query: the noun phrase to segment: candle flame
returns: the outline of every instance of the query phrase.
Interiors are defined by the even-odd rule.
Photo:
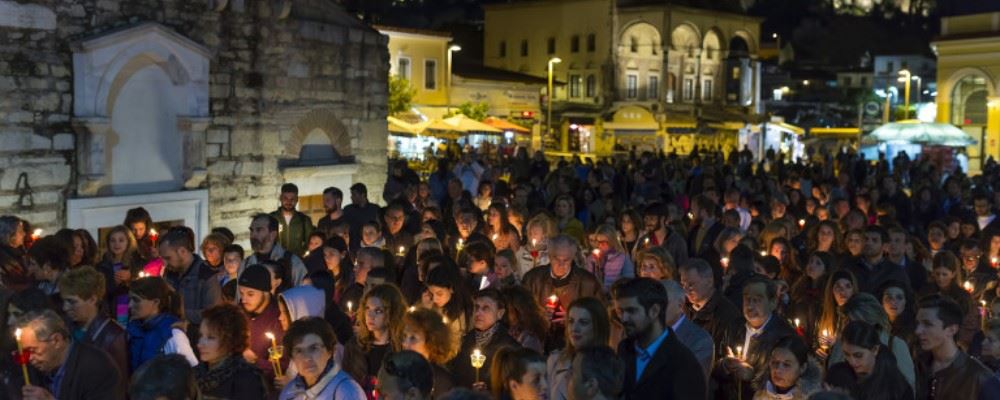
[[[798,222],[799,226],[801,227],[805,225],[806,221],[805,219],[800,219]]]
[[[275,337],[272,332],[266,332],[265,335],[268,339],[273,340],[275,340]]]
[[[158,234],[156,230],[157,229],[151,229],[150,231],[150,235],[155,236],[159,235]]]
[[[800,325],[800,319],[796,318],[795,320],[794,318],[794,323],[796,328],[798,328]]]
[[[499,237],[499,235],[497,234],[493,234],[492,236],[492,240],[495,241],[497,241]]]
[[[969,281],[965,281],[963,285],[963,287],[966,291],[971,292],[975,291],[974,290],[974,287],[972,283]]]
[[[40,228],[34,230],[32,236],[36,237],[40,237],[44,231]]]
[[[532,245],[533,247],[537,246],[537,241],[536,239],[532,239]]]
[[[763,250],[760,251],[760,256],[764,257],[767,256],[767,251]]]
[[[829,333],[827,329],[823,329],[822,334],[823,337],[828,337],[829,335]]]
[[[20,341],[22,333],[22,329],[18,328],[15,332],[15,336],[17,341]]]
[[[595,249],[591,252],[596,256],[600,256],[600,251],[599,249]]]
[[[405,251],[405,246],[400,246],[399,248],[399,252],[402,253],[406,252]]]
[[[474,355],[478,357],[479,356],[482,354],[480,350],[478,349],[474,349],[473,354]]]
[[[414,306],[410,306],[408,310],[410,312],[414,312],[416,309],[416,307]]]
[[[558,296],[554,294],[553,294],[547,299],[552,303],[556,303],[558,300]]]

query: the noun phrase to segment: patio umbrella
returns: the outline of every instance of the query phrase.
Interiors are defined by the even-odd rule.
[[[493,117],[488,117],[482,122],[484,123],[498,129],[505,131],[512,131],[523,134],[527,134],[531,132],[531,130],[527,128],[521,126],[499,118]]]
[[[390,133],[399,136],[408,136],[410,137],[418,135],[423,131],[423,127],[420,127],[419,124],[411,124],[394,117],[387,117],[388,129]]]
[[[950,124],[938,123],[927,123],[916,120],[906,120],[887,124],[876,129],[867,136],[868,141],[884,142],[907,143],[955,147],[962,147],[975,144],[976,140],[960,129]]]
[[[465,133],[469,133],[473,132],[478,133],[489,133],[502,134],[502,130],[459,114],[452,117],[446,118],[442,121],[452,126],[454,131]]]

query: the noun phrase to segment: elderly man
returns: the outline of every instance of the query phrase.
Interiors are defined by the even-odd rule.
[[[668,299],[666,310],[666,323],[677,335],[678,340],[692,352],[702,366],[707,378],[711,372],[714,356],[714,342],[708,332],[686,317],[684,310],[686,295],[680,284],[672,280],[662,281],[667,293]]]
[[[548,247],[550,252],[550,264],[537,267],[527,272],[523,279],[523,285],[539,300],[540,304],[551,304],[550,296],[557,296],[554,309],[560,313],[579,297],[601,297],[602,284],[593,274],[574,264],[574,259],[579,251],[576,240],[566,235],[558,235],[550,240]]]
[[[263,263],[265,261],[274,261],[290,272],[291,281],[290,286],[300,286],[307,273],[307,270],[301,258],[285,249],[277,242],[279,225],[279,221],[274,216],[266,214],[258,214],[252,218],[250,229],[250,239],[253,252],[244,262],[243,269],[250,265]]]
[[[73,399],[99,400],[124,398],[123,374],[108,354],[90,344],[74,341],[63,319],[53,311],[47,310],[29,312],[20,320],[18,326],[22,330],[21,341],[24,349],[30,353],[30,364],[39,374],[34,374],[30,384],[25,384],[21,391],[24,400]]]

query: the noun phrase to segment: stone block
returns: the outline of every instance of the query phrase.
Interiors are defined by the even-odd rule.
[[[6,132],[0,135],[0,148],[3,151],[11,151],[15,152],[37,150],[47,150],[52,146],[52,141],[45,137],[29,132]]]
[[[208,167],[209,174],[213,176],[230,176],[235,174],[236,161],[227,161],[217,160],[217,161],[210,163]]]
[[[34,122],[34,114],[29,111],[15,111],[7,114],[3,119],[6,122],[12,124],[26,124]]]
[[[217,158],[221,155],[222,145],[210,143],[205,145],[204,151],[206,159]]]
[[[52,65],[50,69],[51,69],[51,75],[56,78],[61,78],[66,77],[70,75],[69,69],[61,65]]]
[[[210,129],[207,131],[206,142],[211,143],[227,143],[229,140],[229,129]]]
[[[52,143],[52,149],[57,151],[66,150],[72,150],[74,147],[74,135],[66,133],[61,133],[53,136]]]

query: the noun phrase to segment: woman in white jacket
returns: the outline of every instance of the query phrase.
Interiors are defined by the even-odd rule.
[[[283,389],[279,396],[279,400],[312,400],[316,399],[331,400],[366,400],[366,395],[361,387],[347,373],[342,370],[340,364],[335,361],[333,356],[337,343],[336,337],[330,325],[320,318],[308,317],[292,322],[284,337],[283,344],[298,372],[298,376],[291,380]]]

